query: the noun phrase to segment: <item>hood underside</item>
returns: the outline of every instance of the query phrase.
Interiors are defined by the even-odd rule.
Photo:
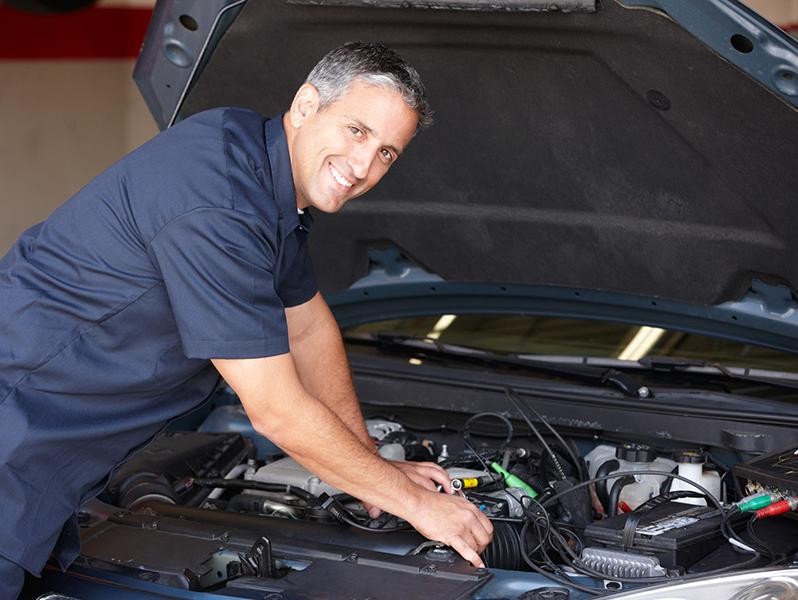
[[[661,11],[606,0],[587,13],[580,9],[572,12],[439,10],[307,3],[248,1],[224,34],[198,57],[200,66],[176,114],[178,119],[217,105],[246,106],[271,116],[282,112],[314,63],[330,49],[349,40],[378,40],[397,50],[422,73],[436,115],[434,127],[421,133],[381,184],[336,215],[317,214],[312,239],[313,257],[322,291],[340,290],[367,273],[369,248],[394,247],[427,270],[451,281],[558,285],[646,295],[708,305],[741,297],[755,278],[797,289],[796,232],[798,213],[792,202],[798,190],[795,143],[798,138],[798,116],[793,106],[703,44]]]

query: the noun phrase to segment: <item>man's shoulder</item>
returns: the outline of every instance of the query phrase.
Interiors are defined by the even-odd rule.
[[[187,117],[172,127],[176,131],[182,131],[186,130],[195,131],[206,130],[211,131],[215,130],[220,136],[224,136],[231,131],[238,131],[262,139],[264,126],[268,119],[256,111],[248,108],[240,107],[217,107],[195,113]]]

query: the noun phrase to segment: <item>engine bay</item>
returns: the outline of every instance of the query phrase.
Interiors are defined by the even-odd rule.
[[[660,445],[629,439],[598,439],[578,431],[559,431],[527,401],[508,390],[508,399],[522,419],[498,412],[483,412],[457,418],[439,411],[367,411],[367,428],[384,459],[436,462],[446,470],[454,488],[494,522],[494,540],[482,555],[488,569],[473,569],[452,550],[422,537],[403,521],[385,513],[372,520],[358,500],[325,483],[253,431],[239,405],[217,406],[196,432],[175,431],[162,434],[115,473],[103,496],[83,509],[83,561],[104,561],[150,574],[151,580],[183,589],[210,591],[236,588],[282,590],[308,586],[307,578],[348,563],[359,587],[371,585],[393,597],[409,597],[436,586],[438,597],[522,597],[508,590],[558,588],[573,597],[607,594],[639,585],[682,581],[701,576],[790,563],[798,547],[798,522],[790,514],[798,505],[798,479],[793,476],[794,449],[731,464],[715,454],[720,450],[671,441]],[[153,553],[151,536],[170,538]],[[493,577],[494,589],[484,585]]]

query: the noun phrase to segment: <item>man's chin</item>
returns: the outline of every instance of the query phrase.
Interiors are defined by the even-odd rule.
[[[332,214],[340,211],[351,198],[346,196],[345,198],[331,198],[316,201],[311,203],[311,206],[315,209],[322,212]]]

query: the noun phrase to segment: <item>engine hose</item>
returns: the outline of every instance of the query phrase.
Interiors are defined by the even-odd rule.
[[[620,466],[619,462],[613,458],[601,464],[598,469],[595,475],[596,478],[603,477],[610,474],[614,471],[619,470]],[[608,497],[607,484],[608,480],[605,479],[595,482],[596,493],[598,498],[606,512],[608,507]]]
[[[254,490],[292,494],[307,502],[311,506],[317,506],[320,502],[319,497],[301,488],[292,485],[263,482],[250,480],[212,478],[191,478],[185,482],[188,486],[195,485],[205,487],[233,489],[236,490],[244,490],[249,489]]]
[[[660,485],[660,494],[668,493],[673,482],[673,478],[665,478]],[[678,465],[669,472],[672,474],[678,473]]]
[[[483,560],[488,568],[493,568],[511,570],[519,570],[521,566],[521,554],[520,529],[515,525],[507,522],[497,521],[493,521],[494,532],[492,541],[485,549],[482,555]]]
[[[617,509],[621,492],[625,486],[635,482],[636,480],[634,476],[626,475],[615,481],[610,491],[608,501],[607,512],[608,518],[617,515]]]
[[[263,495],[247,494],[239,494],[230,498],[224,510],[231,512],[242,512],[248,514],[282,515],[292,518],[301,518],[305,513],[305,509],[301,507],[277,501]]]

